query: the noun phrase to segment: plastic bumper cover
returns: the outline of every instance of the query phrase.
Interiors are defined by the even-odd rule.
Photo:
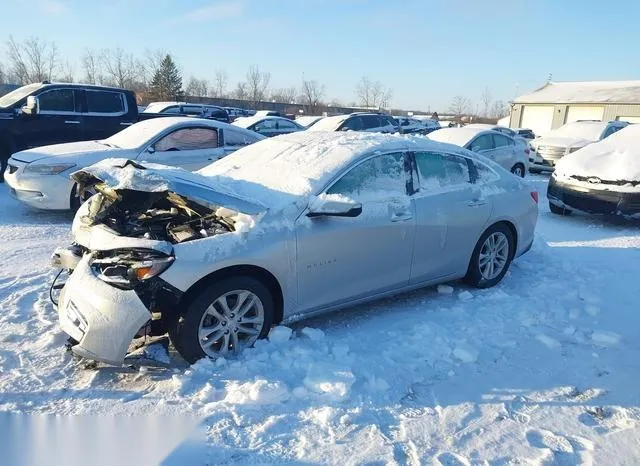
[[[593,189],[567,183],[551,178],[548,185],[547,194],[549,201],[555,204],[587,213],[609,215],[634,216],[640,215],[640,192],[621,192],[602,189]]]

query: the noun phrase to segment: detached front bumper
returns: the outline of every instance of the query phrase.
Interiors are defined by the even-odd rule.
[[[548,185],[547,196],[550,202],[556,205],[592,214],[614,215],[618,215],[626,217],[634,217],[640,215],[640,193],[624,192],[606,190],[601,187],[597,189],[559,181],[555,178],[551,178]]]
[[[58,306],[59,322],[63,331],[79,343],[71,348],[74,353],[80,356],[114,365],[122,365],[131,341],[142,326],[151,319],[151,314],[134,290],[122,290],[105,283],[95,276],[89,265],[90,255],[85,255],[79,262],[61,292]]]

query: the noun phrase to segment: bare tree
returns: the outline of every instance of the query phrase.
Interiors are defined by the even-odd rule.
[[[271,76],[269,72],[262,72],[257,65],[253,65],[249,69],[246,76],[246,88],[247,96],[254,106],[260,101],[265,99],[269,85]]]
[[[481,98],[483,106],[483,112],[482,116],[487,117],[489,116],[490,108],[492,101],[492,97],[490,89],[486,86],[482,94]]]
[[[143,58],[139,61],[139,65],[142,75],[142,81],[148,86],[151,82],[158,69],[160,68],[162,62],[168,53],[162,49],[154,50],[146,49]]]
[[[275,102],[287,103],[291,103],[295,102],[297,94],[297,89],[293,86],[291,87],[287,87],[273,90],[270,95],[270,99],[277,101]]]
[[[385,88],[379,81],[371,81],[368,77],[363,76],[356,86],[356,95],[361,106],[373,108],[380,108],[387,107],[390,103],[392,92],[389,88]]]
[[[6,83],[7,78],[6,74],[4,70],[4,67],[1,63],[0,66],[0,84],[2,84]]]
[[[324,85],[319,84],[316,80],[305,80],[303,79],[300,99],[307,108],[307,113],[312,113],[316,112],[321,103],[322,98],[324,97],[325,89]]]
[[[490,116],[493,118],[501,118],[505,116],[509,115],[510,111],[509,105],[502,101],[503,100],[499,100],[494,102],[493,106],[491,107]]]
[[[100,53],[92,49],[86,49],[83,54],[81,59],[82,67],[84,71],[84,75],[83,80],[88,84],[102,84],[102,77]]]
[[[75,68],[68,60],[60,67],[60,71],[56,78],[57,80],[63,82],[71,83],[75,82]]]
[[[217,69],[215,72],[215,83],[213,89],[213,96],[216,97],[222,98],[226,97],[227,93],[227,89],[228,77],[226,71],[222,69]]]
[[[7,44],[7,56],[11,70],[20,84],[25,84],[47,80],[51,80],[57,71],[59,64],[58,50],[56,44],[42,41],[35,37],[28,38],[22,42],[18,42],[10,35]]]
[[[191,77],[186,85],[185,90],[186,95],[196,97],[206,97],[209,93],[209,89],[210,87],[209,82],[205,79],[198,79],[194,77]]]
[[[121,48],[114,49],[106,49],[102,51],[101,58],[104,65],[105,79],[107,84],[123,88],[133,88],[136,80],[137,72],[139,67],[132,55],[127,53]]]
[[[471,102],[468,98],[461,96],[455,96],[453,99],[449,108],[449,111],[459,117],[468,113],[472,106]]]
[[[247,99],[248,94],[247,90],[247,86],[246,83],[242,82],[238,82],[237,85],[236,89],[234,90],[233,95],[236,99],[243,100]]]

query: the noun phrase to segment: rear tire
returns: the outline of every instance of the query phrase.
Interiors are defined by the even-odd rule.
[[[467,273],[464,279],[469,284],[478,288],[488,288],[494,286],[501,281],[508,270],[513,258],[515,254],[515,239],[510,229],[504,223],[499,223],[492,226],[485,231],[480,238],[472,254]],[[499,266],[499,270],[495,268]]]
[[[567,216],[571,215],[572,212],[564,207],[558,206],[554,204],[551,202],[549,202],[549,207],[552,214],[563,216]]]
[[[252,345],[255,341],[266,337],[274,321],[275,312],[274,299],[266,286],[256,279],[246,276],[236,276],[213,283],[196,297],[188,307],[184,315],[180,316],[169,328],[169,336],[175,348],[187,362],[192,364],[205,357],[226,356],[241,349]],[[250,298],[253,303],[248,311],[242,312],[245,303],[250,303]],[[225,313],[220,305],[221,299],[226,303],[228,312]],[[245,293],[250,296],[244,301],[240,301],[239,295]],[[245,333],[247,328],[256,333],[252,335]],[[209,334],[201,339],[203,332]],[[239,299],[234,304],[234,296]],[[237,348],[232,344],[238,342]],[[229,305],[228,297],[232,297]]]
[[[523,178],[525,177],[525,173],[526,171],[524,165],[520,163],[518,163],[512,167],[511,172],[515,175],[520,177]]]

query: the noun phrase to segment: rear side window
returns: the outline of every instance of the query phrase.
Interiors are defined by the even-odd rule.
[[[492,150],[494,147],[492,138],[490,134],[485,134],[478,137],[469,144],[469,150],[476,152],[483,151]]]
[[[469,168],[467,159],[461,156],[431,152],[419,152],[415,154],[417,167],[420,178],[420,186],[422,190],[427,192],[441,188],[445,188],[465,185],[471,182]]]
[[[493,170],[484,164],[478,161],[474,160],[473,162],[476,172],[476,183],[482,184],[494,181],[498,179],[499,177]]]
[[[125,113],[124,98],[123,94],[119,92],[97,91],[86,90],[85,92],[87,104],[87,109],[88,113],[120,114]]]
[[[71,89],[57,89],[42,93],[38,96],[40,112],[75,112],[75,92]]]
[[[224,129],[224,141],[226,146],[230,146],[234,147],[248,145],[254,143],[257,139],[249,135],[236,131],[229,129]]]
[[[503,135],[495,134],[493,135],[492,135],[494,142],[494,144],[496,148],[501,147],[512,145],[514,145],[514,141],[510,138]]]
[[[164,137],[155,144],[156,151],[181,151],[207,149],[218,147],[217,130],[206,128],[184,128],[175,131]]]

